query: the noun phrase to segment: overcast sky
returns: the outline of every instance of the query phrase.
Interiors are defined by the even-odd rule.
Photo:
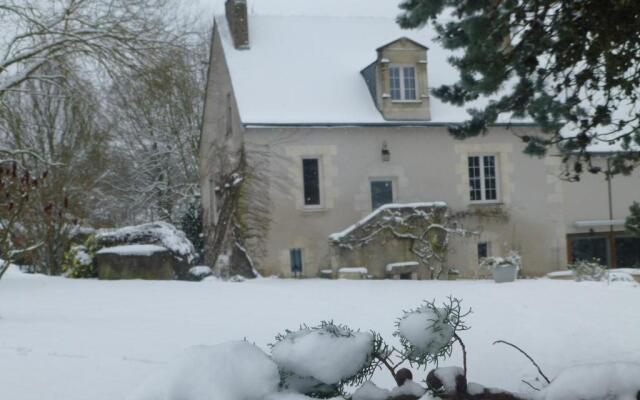
[[[247,0],[251,11],[258,14],[285,15],[301,15],[342,16],[381,17],[395,17],[399,12],[398,5],[401,0]],[[189,4],[199,3],[196,7],[206,14],[222,13],[225,0],[182,0]]]

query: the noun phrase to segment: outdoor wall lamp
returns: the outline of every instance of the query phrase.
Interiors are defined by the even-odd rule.
[[[387,162],[390,161],[390,151],[388,148],[387,142],[385,140],[382,145],[381,156],[383,162]]]

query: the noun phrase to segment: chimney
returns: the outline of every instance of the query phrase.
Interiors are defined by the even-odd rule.
[[[247,0],[226,0],[225,9],[226,17],[233,40],[235,49],[249,49],[249,28],[248,23]]]

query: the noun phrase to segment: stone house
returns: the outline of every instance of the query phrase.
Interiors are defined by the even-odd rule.
[[[430,94],[429,88],[456,81],[456,73],[447,62],[447,53],[436,44],[429,29],[402,31],[391,18],[351,18],[249,15],[244,0],[227,0],[226,15],[216,16],[211,45],[211,55],[201,140],[201,185],[207,241],[217,243],[216,232],[231,222],[224,218],[225,188],[243,184],[243,205],[235,210],[241,215],[235,224],[253,232],[240,247],[261,274],[267,275],[312,277],[344,268],[371,268],[335,254],[330,236],[365,218],[385,204],[444,202],[459,227],[475,234],[453,240],[446,253],[446,265],[457,268],[463,276],[476,277],[480,257],[503,254],[515,249],[522,255],[524,276],[537,276],[559,269],[576,259],[598,258],[610,266],[640,266],[640,239],[625,235],[623,223],[631,203],[640,199],[638,174],[606,181],[602,175],[585,176],[580,184],[560,180],[563,164],[556,153],[539,159],[523,155],[520,134],[534,134],[539,130],[533,123],[503,117],[485,137],[457,141],[450,136],[446,128],[469,118],[466,109],[443,103]],[[415,265],[412,253],[387,244],[375,252],[376,263]],[[606,165],[608,149],[604,145],[593,159]],[[430,277],[424,264],[415,271],[420,278]],[[383,277],[384,270],[372,275]]]

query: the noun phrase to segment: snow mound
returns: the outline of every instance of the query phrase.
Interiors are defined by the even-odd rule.
[[[195,266],[189,269],[189,273],[194,276],[198,278],[203,278],[209,276],[211,276],[213,273],[212,269],[208,266],[200,265],[202,266]]]
[[[124,255],[145,256],[149,256],[155,253],[168,251],[164,247],[153,245],[123,245],[121,246],[107,247],[102,249],[97,252],[97,254],[111,254]]]
[[[331,385],[352,377],[360,371],[371,355],[373,343],[373,334],[367,333],[342,331],[330,332],[322,328],[318,329],[305,328],[295,332],[290,332],[272,347],[272,357],[280,368],[302,377],[311,377],[323,383]]]
[[[609,282],[618,282],[629,283],[633,285],[636,285],[636,281],[633,276],[629,273],[620,271],[610,271],[608,275]]]
[[[607,363],[583,365],[570,368],[563,371],[540,393],[539,400],[564,400],[569,399],[592,400],[636,400],[640,394],[640,364],[619,362],[620,363]]]
[[[280,377],[277,366],[264,352],[254,345],[247,342],[230,342],[213,346],[198,346],[190,348],[185,354],[158,375],[144,383],[128,400],[261,400],[270,394],[277,391]],[[286,399],[273,397],[273,399]]]
[[[414,396],[419,398],[425,394],[426,389],[417,383],[410,380],[406,380],[402,386],[396,387],[390,392],[392,398],[403,396]]]
[[[431,309],[425,307],[421,307],[415,311],[405,313],[398,324],[398,332],[400,336],[409,342],[418,352],[432,355],[436,354],[452,340],[454,333],[454,329],[452,325],[446,321],[446,315],[445,311],[437,313]]]
[[[168,249],[175,255],[185,258],[189,263],[195,258],[196,252],[193,244],[189,241],[184,233],[169,223],[159,221],[135,226],[129,226],[112,230],[100,230],[96,235],[98,242],[105,246],[113,246],[125,244],[151,244],[160,245]]]
[[[352,396],[351,400],[385,400],[389,398],[390,394],[389,390],[380,388],[370,381],[366,381],[361,387],[356,390]]]
[[[464,370],[459,367],[442,367],[434,370],[434,374],[440,381],[443,385],[443,389],[446,394],[456,394],[456,376],[464,376]]]

